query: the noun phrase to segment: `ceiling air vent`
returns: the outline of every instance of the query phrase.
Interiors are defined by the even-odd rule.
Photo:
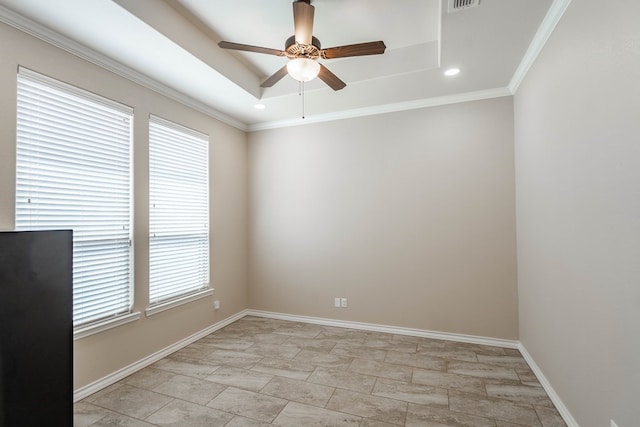
[[[448,13],[456,12],[473,7],[477,7],[481,0],[448,0]]]

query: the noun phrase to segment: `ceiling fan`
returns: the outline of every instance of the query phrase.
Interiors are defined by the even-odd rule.
[[[302,82],[311,80],[318,77],[335,91],[345,88],[346,84],[328,69],[317,61],[319,58],[326,59],[331,59],[358,56],[383,54],[386,48],[384,41],[378,41],[340,46],[322,49],[320,42],[313,34],[314,6],[311,5],[311,0],[297,0],[293,2],[294,34],[285,41],[285,49],[281,50],[222,41],[218,43],[219,47],[226,49],[260,53],[278,56],[285,56],[289,59],[288,63],[265,80],[260,86],[264,88],[273,86],[287,74]]]

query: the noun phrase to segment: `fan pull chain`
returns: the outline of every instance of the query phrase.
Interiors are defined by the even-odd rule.
[[[305,115],[304,94],[304,81],[299,81],[299,96],[301,96],[302,110],[302,119],[305,119]]]

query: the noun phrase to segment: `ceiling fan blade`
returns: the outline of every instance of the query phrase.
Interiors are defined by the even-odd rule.
[[[320,70],[318,76],[320,79],[335,91],[341,90],[346,87],[346,83],[345,83],[328,69],[324,65],[320,64]]]
[[[383,41],[374,41],[376,42],[371,42],[348,45],[333,47],[321,50],[321,56],[326,59],[330,59],[347,57],[383,54],[385,51],[386,47]]]
[[[263,82],[260,86],[264,88],[271,87],[274,85],[283,78],[283,77],[287,75],[288,73],[286,65],[280,69],[273,74]]]
[[[234,50],[253,52],[272,55],[279,56],[285,56],[286,52],[282,50],[268,48],[256,46],[247,45],[243,44],[222,41],[218,43],[220,48]]]
[[[311,45],[312,43],[314,8],[310,3],[310,1],[301,0],[293,1],[294,32],[295,36],[295,41],[300,44],[307,45]]]

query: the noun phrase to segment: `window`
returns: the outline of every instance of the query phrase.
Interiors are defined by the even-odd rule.
[[[20,68],[18,74],[16,190],[16,228],[20,230],[73,229],[73,321],[76,328],[116,318],[131,312],[133,288],[132,284],[131,155],[133,110],[127,107],[25,69]]]
[[[149,296],[150,306],[164,306],[167,301],[188,300],[190,296],[198,295],[202,292],[209,292],[209,239],[208,136],[151,115],[149,129],[149,193],[150,205],[149,224],[150,234],[149,239],[150,277]]]

